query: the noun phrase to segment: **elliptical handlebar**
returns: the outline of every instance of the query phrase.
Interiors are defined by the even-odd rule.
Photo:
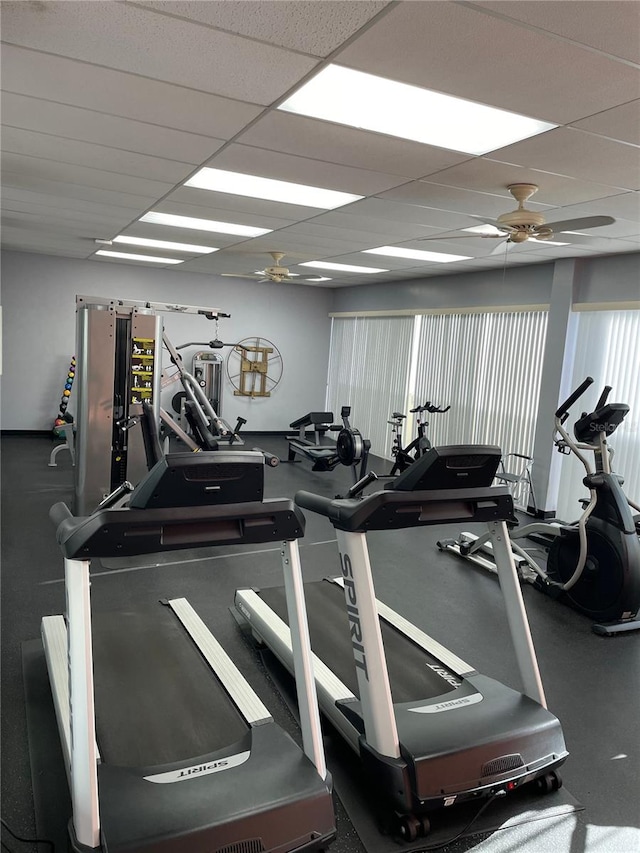
[[[595,411],[601,409],[605,404],[608,398],[609,394],[612,389],[612,386],[605,386],[597,403],[596,404]]]
[[[593,384],[594,380],[591,376],[587,376],[585,380],[580,384],[558,408],[555,414],[556,418],[566,419],[569,410],[579,397],[581,397],[590,385]]]

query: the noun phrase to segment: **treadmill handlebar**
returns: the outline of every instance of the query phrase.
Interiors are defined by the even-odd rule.
[[[67,505],[63,502],[59,502],[50,507],[49,516],[56,529],[61,525],[63,521],[74,518],[73,514]]]
[[[411,492],[381,491],[359,498],[344,498],[334,499],[304,491],[296,492],[295,502],[299,507],[326,516],[335,528],[349,532],[366,532],[372,530],[385,530],[451,523],[504,521],[517,522],[513,507],[513,499],[507,486],[491,486],[465,489],[421,490]]]
[[[171,507],[144,509],[125,507],[98,510],[89,516],[75,517],[64,503],[55,504],[49,515],[57,526],[56,538],[65,558],[83,560],[98,558],[133,556],[177,550],[209,547],[228,544],[249,544],[298,539],[304,535],[305,521],[303,514],[290,499],[269,499],[262,501],[246,502],[231,504]]]

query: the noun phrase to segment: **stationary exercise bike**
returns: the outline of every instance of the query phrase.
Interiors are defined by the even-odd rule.
[[[570,408],[595,380],[588,377],[560,406],[555,414],[555,443],[560,453],[576,455],[585,468],[584,485],[589,489],[590,497],[582,501],[583,511],[579,519],[571,524],[536,522],[511,530],[512,549],[520,563],[521,578],[530,580],[536,588],[560,600],[595,620],[594,633],[607,636],[640,629],[640,552],[639,525],[631,510],[640,508],[625,495],[622,488],[623,478],[611,471],[611,450],[607,445],[607,438],[617,429],[630,409],[625,403],[606,403],[611,387],[605,386],[593,412],[582,414],[573,426],[573,438],[564,426]],[[455,540],[444,540],[438,544],[487,567],[487,537],[463,533]],[[546,570],[541,567],[531,555],[514,541],[533,534],[550,537]],[[591,451],[594,455],[593,466],[581,451]]]
[[[392,455],[395,461],[389,476],[395,476],[403,471],[411,464],[427,452],[432,446],[427,434],[429,423],[426,419],[425,412],[434,413],[446,413],[451,407],[440,408],[428,401],[422,406],[418,406],[410,410],[411,414],[416,414],[417,436],[405,449],[402,445],[402,433],[403,421],[406,417],[403,413],[392,412],[392,419],[387,422],[392,428]]]

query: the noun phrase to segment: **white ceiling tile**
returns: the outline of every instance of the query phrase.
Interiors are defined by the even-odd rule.
[[[612,195],[619,191],[613,187],[584,180],[577,180],[548,172],[497,161],[485,157],[472,160],[434,174],[429,177],[430,182],[498,195],[503,195],[515,209],[517,204],[506,188],[511,183],[532,183],[537,185],[539,189],[529,200],[543,205],[556,206],[580,203]]]
[[[240,172],[309,185],[339,190],[350,193],[365,195],[377,193],[403,183],[405,179],[400,176],[351,167],[259,148],[255,148],[232,143],[212,159],[208,165],[214,168]]]
[[[33,229],[25,231],[24,227],[4,226],[2,229],[3,249],[43,253],[67,257],[88,257],[94,248],[89,240],[81,237],[55,234],[50,232],[48,227],[41,231]]]
[[[18,172],[11,172],[7,169],[2,172],[3,193],[7,188],[32,192],[55,198],[69,199],[94,204],[106,204],[130,208],[132,219],[137,210],[141,215],[155,200],[155,196],[145,196],[127,192],[115,191],[101,187],[70,183],[64,177],[59,180],[46,179],[27,170],[22,170]]]
[[[318,56],[326,56],[382,10],[389,3],[366,0],[338,0],[330,3],[324,2],[310,3],[306,0],[280,0],[276,2],[248,3],[243,0],[225,0],[221,2],[182,0],[178,2],[145,2],[136,4],[159,11],[183,17],[234,33]]]
[[[20,211],[2,209],[2,227],[23,228],[29,231],[33,230],[54,235],[64,235],[71,238],[78,236],[87,240],[88,250],[91,247],[94,238],[101,236],[104,225],[87,218],[83,220],[78,218],[58,217],[52,222],[46,214],[28,213]]]
[[[639,72],[607,57],[506,20],[502,20],[471,7],[436,0],[432,2],[402,2],[333,58],[336,63],[393,79],[492,105],[556,123],[566,123],[638,97]]]
[[[297,234],[304,236],[315,237],[322,242],[328,240],[340,242],[355,249],[376,247],[381,245],[381,238],[379,234],[333,226],[318,224],[314,221],[290,226],[287,230],[287,234]]]
[[[516,206],[508,201],[509,195],[504,197],[423,181],[415,181],[379,194],[379,198],[401,201],[405,203],[431,207],[450,211],[494,218]],[[530,208],[534,210],[544,210],[546,206],[535,203],[530,203]],[[469,220],[466,226],[475,224]]]
[[[238,138],[239,143],[349,166],[413,178],[420,178],[447,167],[464,161],[469,156],[422,144],[288,113],[273,110],[261,118]]]
[[[573,127],[613,139],[637,145],[640,144],[640,98],[630,102],[596,114],[583,119],[572,124]]]
[[[86,215],[92,216],[99,215],[115,219],[131,220],[136,213],[129,207],[108,204],[102,200],[89,201],[65,196],[34,192],[9,186],[4,186],[2,192],[1,204],[4,209],[14,203],[35,209],[61,213],[63,216],[67,213],[76,213],[81,216]]]
[[[121,208],[118,214],[106,212],[96,205],[91,211],[74,211],[59,207],[55,209],[55,219],[80,225],[90,223],[95,227],[110,233],[127,225],[131,217],[131,212]],[[52,207],[27,202],[14,200],[3,197],[1,211],[3,216],[21,215],[25,217],[37,218],[44,223],[51,220],[52,214]],[[96,236],[103,236],[103,231],[99,229]]]
[[[388,199],[375,197],[361,200],[348,207],[344,212],[378,219],[384,222],[391,221],[398,224],[402,223],[415,224],[440,230],[468,227],[472,223],[468,215]]]
[[[153,157],[159,157],[194,164],[198,164],[209,158],[223,145],[224,141],[201,135],[158,126],[82,108],[65,105],[4,92],[1,104],[3,128],[17,128],[140,153]]]
[[[130,74],[9,45],[3,43],[0,55],[3,90],[45,100],[82,107],[108,114],[222,139],[229,139],[262,111],[262,107]]]
[[[557,35],[584,45],[588,45],[610,55],[640,63],[640,10],[636,3],[623,0],[591,0],[576,7],[575,0],[556,0],[550,3],[546,0],[527,0],[526,4],[518,0],[500,0],[500,2],[480,0],[476,5]]]
[[[640,188],[640,148],[571,128],[559,128],[541,135],[492,152],[492,159],[529,167],[589,181],[597,174],[599,182],[615,187],[634,190]]]
[[[391,218],[377,218],[358,215],[354,212],[358,205],[354,204],[348,207],[344,212],[336,210],[321,214],[308,221],[316,225],[325,225],[343,229],[347,232],[353,230],[367,233],[380,239],[380,235],[399,238],[408,239],[423,236],[428,236],[443,229],[432,226],[395,221]]]
[[[112,68],[224,96],[266,105],[280,97],[315,66],[316,59],[187,21],[155,13],[135,6],[103,0],[69,0],[62,3],[8,3],[2,8],[3,39],[9,43]]]
[[[12,127],[2,127],[2,151],[40,159],[46,161],[69,164],[74,167],[87,167],[121,175],[160,181],[171,185],[185,180],[194,170],[193,164],[149,156],[135,152],[95,144]]]
[[[640,223],[640,192],[626,192],[594,201],[576,205],[569,206],[553,213],[553,219],[566,219],[574,215],[581,216],[588,216],[605,214],[620,219],[626,219]]]
[[[172,188],[173,184],[105,171],[29,156],[13,153],[3,153],[2,158],[3,181],[5,177],[4,172],[21,174],[44,181],[54,181],[77,184],[96,188],[113,190],[124,193],[130,192],[135,195],[151,195],[157,198],[162,196]]]

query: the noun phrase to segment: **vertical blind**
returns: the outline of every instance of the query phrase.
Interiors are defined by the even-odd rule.
[[[429,433],[433,444],[481,443],[498,445],[505,454],[513,452],[532,454],[547,322],[547,311],[524,311],[496,313],[436,314],[422,316],[420,325],[414,398],[416,405],[435,401],[440,407],[450,405],[451,409],[446,415],[431,415]]]
[[[387,421],[394,410],[407,414],[404,442],[408,443],[415,432],[415,418],[408,410],[427,401],[452,408],[448,413],[430,415],[428,434],[433,444],[482,443],[497,444],[506,452],[532,453],[547,317],[547,311],[519,312],[421,315],[414,317],[369,317],[337,318],[333,319],[327,397],[327,406],[337,414],[342,405],[352,405],[352,425],[372,441],[372,454],[391,459],[391,434]]]
[[[571,411],[569,423],[572,427],[574,420],[584,411],[592,411],[604,385],[613,386],[608,401],[628,404],[630,409],[625,419],[608,441],[608,445],[614,450],[612,469],[624,477],[624,492],[638,504],[640,501],[640,311],[599,311],[579,313],[571,388],[577,387],[589,374],[595,379],[594,383]],[[582,512],[578,500],[588,494],[582,483],[584,468],[575,457],[564,456],[562,460],[557,516],[561,519],[572,522]],[[586,457],[591,461],[593,455],[585,451]]]
[[[405,411],[414,321],[414,317],[350,317],[333,319],[332,326],[327,393],[327,408],[332,411],[337,419],[342,405],[351,405],[351,425],[371,441],[371,453],[389,459],[391,448],[390,428],[387,422],[392,411]]]

